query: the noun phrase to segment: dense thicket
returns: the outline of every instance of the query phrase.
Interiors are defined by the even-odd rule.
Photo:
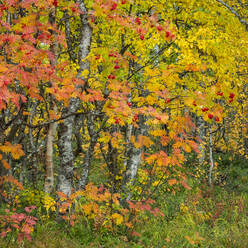
[[[191,0],[143,1],[137,0],[107,1],[103,0],[89,1],[30,0],[26,1],[7,0],[0,2],[0,151],[1,201],[16,207],[16,203],[24,207],[39,207],[48,212],[56,209],[67,220],[74,224],[76,218],[74,214],[77,210],[99,226],[125,225],[131,229],[137,212],[146,210],[155,215],[161,212],[152,206],[159,192],[175,192],[183,188],[190,189],[187,175],[200,168],[203,182],[207,178],[210,185],[218,182],[216,154],[232,153],[248,159],[247,101],[248,5],[243,1],[227,1],[217,0],[197,1]],[[23,235],[29,235],[28,231],[23,231]],[[34,190],[40,193],[34,197]],[[187,158],[193,163],[187,164]],[[39,203],[32,198],[40,199]]]

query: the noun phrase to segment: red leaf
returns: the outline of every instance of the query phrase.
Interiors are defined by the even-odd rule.
[[[162,31],[163,28],[160,26],[158,26],[156,27],[158,31]]]
[[[111,7],[110,11],[111,10],[112,11],[116,9],[117,8],[117,4],[115,2]]]
[[[133,230],[131,234],[132,234],[132,236],[142,237],[141,236],[141,234]]]
[[[56,0],[54,0],[53,3],[53,4],[56,8],[58,5],[58,1]]]
[[[215,117],[215,121],[218,122],[220,121],[219,117]]]
[[[209,110],[206,106],[206,108],[202,108],[202,112],[207,112]]]
[[[138,16],[135,20],[135,21],[139,26],[141,23],[140,18]]]
[[[213,114],[208,114],[208,118],[211,119],[213,118]]]

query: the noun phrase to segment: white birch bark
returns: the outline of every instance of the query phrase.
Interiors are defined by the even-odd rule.
[[[209,155],[210,165],[208,178],[208,182],[211,187],[212,185],[212,174],[214,166],[213,153],[213,139],[211,129],[211,125],[209,128]]]
[[[58,180],[58,191],[63,193],[68,196],[71,195],[72,191],[73,168],[74,157],[72,145],[72,137],[74,120],[74,116],[70,116],[64,120],[64,122],[59,124],[58,137],[58,145],[60,156],[60,168]],[[68,111],[65,113],[75,112],[76,110],[76,104],[73,104],[74,101],[71,98],[71,102],[70,105],[66,110]]]
[[[73,129],[75,117],[72,116],[64,120],[64,122],[59,125],[59,134],[58,136],[59,140],[58,145],[61,159],[60,164],[60,170],[58,180],[58,191],[62,192],[68,196],[71,194],[72,190],[73,173],[74,153],[73,155],[72,141]],[[78,1],[81,12],[82,10],[81,19],[81,38],[79,46],[78,55],[78,61],[80,68],[78,73],[78,77],[80,77],[84,80],[81,76],[81,72],[85,70],[89,70],[89,63],[86,59],[89,53],[90,49],[91,40],[92,32],[91,28],[88,22],[88,14],[83,0]],[[76,112],[78,108],[80,103],[78,99],[71,99],[68,108],[64,108],[63,114],[67,114],[71,113]]]
[[[205,122],[202,117],[198,117],[199,133],[200,138],[199,151],[200,151],[199,158],[199,164],[202,165],[205,160],[206,153],[205,142],[206,141],[205,138],[205,131],[206,133],[205,126]]]
[[[47,136],[46,153],[45,158],[46,156],[45,165],[45,174],[44,191],[47,193],[51,193],[53,189],[54,183],[54,173],[53,154],[53,146],[54,138],[56,131],[57,123],[55,122],[50,124],[49,123],[49,127]]]
[[[129,147],[126,154],[127,159],[124,161],[124,165],[125,171],[123,189],[125,190],[123,191],[127,193],[127,196],[125,200],[130,200],[132,196],[132,194],[128,188],[129,186],[134,184],[135,179],[137,175],[138,168],[141,163],[142,148],[135,148],[131,142],[130,143],[130,139],[132,132],[133,129],[134,131],[134,127],[130,124],[127,129],[127,138],[129,142]],[[144,135],[145,131],[144,120],[143,121],[143,117],[138,118],[140,119],[139,127],[136,131],[135,137],[136,136],[137,137],[140,135]]]

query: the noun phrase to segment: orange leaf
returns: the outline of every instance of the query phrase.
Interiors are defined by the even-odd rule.
[[[194,244],[196,243],[188,236],[185,236],[185,239],[188,240],[189,243],[193,245]]]
[[[6,160],[2,160],[3,167],[7,170],[9,170],[11,168],[9,164]]]
[[[132,236],[135,236],[140,237],[141,235],[142,234],[135,232],[137,231],[132,231],[131,235],[132,233]]]
[[[168,184],[171,186],[177,183],[177,180],[175,179],[170,179],[169,181],[168,179]]]
[[[179,183],[181,183],[183,187],[189,190],[192,188],[185,182],[187,181],[182,181]]]

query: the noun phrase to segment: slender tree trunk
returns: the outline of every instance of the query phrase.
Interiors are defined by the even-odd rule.
[[[208,178],[208,182],[211,187],[212,185],[212,172],[214,167],[213,152],[213,141],[211,129],[211,125],[209,128],[209,153],[210,165]]]
[[[46,145],[45,164],[45,173],[44,190],[46,193],[50,193],[53,189],[54,183],[54,174],[53,153],[53,145],[55,133],[56,133],[57,123],[51,123],[48,125],[48,129]],[[55,56],[54,57],[50,62],[52,66],[56,68],[57,63],[58,45],[56,39],[57,41],[57,36],[56,32],[52,31],[50,31],[53,35],[55,41],[51,44],[50,49],[51,53]],[[52,11],[50,14],[49,19],[51,25],[55,24],[56,18],[56,13]],[[50,94],[50,101],[51,107],[53,104],[53,98]],[[54,105],[53,109],[56,113],[56,105]]]
[[[99,128],[99,130],[98,131],[95,125],[94,126],[95,120],[93,114],[89,114],[89,115],[87,118],[87,127],[90,138],[89,146],[85,154],[82,170],[81,176],[78,184],[78,188],[81,189],[85,189],[86,184],[88,183],[88,179],[91,166],[92,158],[94,153],[94,149],[96,145],[99,134],[99,131],[100,131],[102,127]],[[104,125],[105,121],[103,119],[102,125]]]
[[[68,196],[72,193],[73,170],[74,157],[72,145],[72,136],[73,132],[74,116],[70,116],[64,120],[64,122],[59,124],[58,133],[58,145],[60,157],[60,168],[58,180],[58,191],[63,193]],[[77,108],[76,99],[71,99],[69,106],[66,110],[66,114],[70,113],[75,112]]]
[[[145,117],[140,115],[138,118],[139,123],[139,127],[135,128],[132,124],[128,125],[126,131],[126,135],[127,149],[125,154],[126,160],[124,160],[124,173],[123,178],[122,189],[127,195],[126,199],[122,199],[123,204],[125,205],[126,201],[131,199],[132,195],[132,193],[129,188],[129,186],[133,185],[137,174],[138,168],[141,162],[142,148],[135,148],[131,141],[131,136],[134,135],[136,139],[139,135],[144,135],[145,131],[145,127],[144,122],[145,122],[144,118]],[[131,102],[132,100],[132,95],[130,94],[127,101]],[[139,68],[139,64],[134,64],[134,69],[135,69]],[[143,90],[144,86],[143,83],[142,81],[140,86]],[[132,74],[131,67],[129,69],[129,75],[131,75]]]
[[[137,174],[138,168],[141,162],[141,156],[142,152],[141,148],[139,148],[131,147],[129,151],[128,152],[129,158],[127,162],[126,168],[125,179],[125,183],[128,188],[128,185],[133,185],[134,182]],[[126,200],[130,200],[132,195],[132,194],[129,190]]]
[[[53,154],[53,146],[54,138],[56,131],[57,124],[56,123],[53,123],[49,124],[49,125],[47,137],[46,152],[45,158],[46,156],[45,165],[45,174],[44,191],[47,193],[51,193],[53,189],[54,183],[54,173]]]
[[[200,140],[199,151],[200,151],[199,158],[199,164],[203,164],[203,163],[205,159],[206,154],[205,141],[206,141],[205,137],[206,133],[205,126],[205,122],[202,117],[198,117],[198,121],[199,131]]]
[[[30,170],[31,173],[28,173],[28,177],[29,177],[31,182],[33,182],[33,184],[34,188],[37,184],[37,170],[38,166],[37,159],[37,155],[35,152],[32,157],[31,155],[31,161],[29,161],[30,164],[28,168],[26,165],[23,165],[24,169],[26,166],[26,171],[29,170]],[[35,151],[36,149],[36,147],[33,135],[32,129],[29,129],[29,138],[31,147],[31,151]],[[36,101],[33,105],[31,102],[31,108],[32,108],[30,112],[31,112],[29,120],[29,124],[32,124],[33,119],[35,115],[35,112],[37,107],[37,103]],[[25,168],[24,171],[24,175],[23,182],[25,182]]]
[[[130,200],[132,196],[132,192],[128,189],[130,185],[133,185],[137,174],[138,168],[141,162],[142,148],[135,148],[133,144],[131,143],[130,138],[133,130],[136,131],[135,136],[136,138],[140,135],[144,135],[145,131],[144,121],[144,117],[140,115],[139,120],[139,126],[140,127],[135,130],[133,126],[129,125],[127,129],[127,136],[129,143],[128,145],[129,147],[126,153],[126,157],[127,157],[126,161],[124,161],[125,174],[124,175],[124,181],[123,188],[125,193],[126,191],[127,195],[127,196],[125,200]]]
[[[81,189],[85,189],[85,187],[88,182],[89,173],[91,165],[91,161],[93,156],[95,146],[97,142],[97,137],[92,137],[94,138],[91,138],[89,146],[87,151],[86,152],[84,159],[82,171],[80,179],[78,184],[78,188]]]
[[[58,137],[59,139],[58,144],[60,156],[60,168],[58,180],[58,190],[68,196],[72,193],[73,171],[74,156],[72,144],[73,128],[75,119],[74,115],[64,120],[64,122],[59,125]],[[81,12],[82,10],[81,19],[81,38],[79,46],[78,55],[78,59],[80,68],[78,73],[78,77],[81,77],[81,72],[85,70],[89,70],[89,62],[84,60],[89,55],[91,40],[92,32],[91,28],[88,22],[88,13],[83,0],[78,1]],[[67,114],[71,113],[76,112],[79,107],[80,102],[79,99],[71,99],[68,108],[64,108],[63,114]],[[70,35],[69,24],[67,23],[66,31],[67,39],[70,39]],[[71,43],[67,41],[69,47]],[[84,80],[86,78],[81,78]]]

